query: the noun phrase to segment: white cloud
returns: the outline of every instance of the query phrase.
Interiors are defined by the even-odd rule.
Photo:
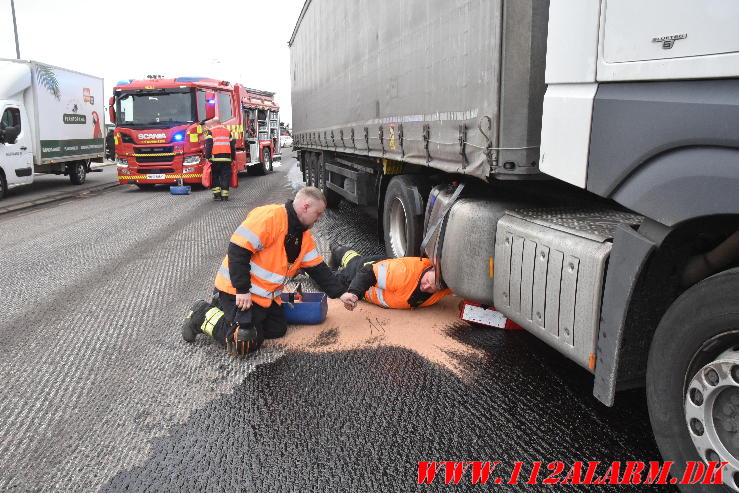
[[[21,58],[36,60],[103,77],[105,81],[106,99],[112,94],[112,87],[121,79],[144,78],[149,74],[160,74],[166,77],[189,76],[203,76],[243,83],[247,86],[275,92],[283,121],[291,122],[289,59],[288,42],[305,0],[222,0],[210,2],[187,0],[172,1],[152,0],[15,0]],[[10,0],[0,0],[0,58],[16,58]]]

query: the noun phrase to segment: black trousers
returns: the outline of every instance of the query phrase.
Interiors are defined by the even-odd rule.
[[[212,177],[211,188],[219,187],[223,190],[229,190],[231,174],[231,162],[219,161],[211,161],[211,169]]]
[[[235,325],[230,322],[235,322],[243,327],[253,326],[258,328],[259,340],[255,341],[259,346],[266,339],[278,338],[285,335],[287,328],[287,321],[281,306],[273,302],[267,309],[253,302],[250,310],[242,311],[235,306],[235,296],[218,290],[214,295],[214,299],[212,305],[217,307],[224,312],[223,316],[213,328],[213,338],[225,346],[227,340],[233,336]],[[247,323],[242,321],[251,318]]]
[[[345,285],[345,291],[348,289],[353,279],[362,267],[369,263],[374,263],[382,260],[386,260],[388,257],[381,255],[368,256],[358,255],[351,259],[346,266],[336,271],[336,277]],[[347,252],[351,250],[347,248],[339,252],[342,257]]]

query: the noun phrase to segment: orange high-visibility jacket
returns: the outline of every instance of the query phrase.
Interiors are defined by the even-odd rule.
[[[284,205],[274,204],[259,207],[252,210],[232,235],[230,241],[252,252],[250,274],[252,301],[264,307],[269,307],[274,300],[281,305],[280,295],[286,281],[295,275],[299,269],[316,266],[323,261],[317,250],[310,231],[306,230],[303,234],[300,253],[293,264],[288,263],[284,243],[288,228],[288,220],[287,211]],[[228,255],[226,255],[216,275],[215,286],[218,290],[235,295],[236,291],[230,280]]]
[[[209,129],[213,140],[213,145],[211,153],[212,157],[211,161],[231,161],[230,154],[231,156],[231,148],[230,144],[231,138],[231,132],[224,125],[217,125]],[[228,155],[228,158],[218,155]]]
[[[373,269],[377,281],[376,285],[365,292],[365,299],[370,302],[386,308],[406,309],[411,308],[408,300],[417,287],[424,271],[432,267],[432,262],[428,258],[408,257],[383,260],[375,263]],[[451,294],[451,290],[445,289],[432,294],[425,302],[419,306],[423,307],[433,305],[446,295]]]

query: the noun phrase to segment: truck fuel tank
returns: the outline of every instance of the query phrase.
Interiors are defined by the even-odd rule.
[[[508,209],[522,207],[522,202],[514,199],[468,198],[462,196],[453,205],[424,250],[436,267],[443,281],[459,296],[479,303],[493,305],[493,292],[495,241],[498,221],[503,217]],[[426,213],[425,230],[436,224],[440,216],[447,206],[456,187],[447,185],[439,185],[433,189],[430,195]]]

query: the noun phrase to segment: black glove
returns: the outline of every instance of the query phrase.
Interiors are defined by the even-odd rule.
[[[234,321],[230,323],[229,337],[226,340],[226,349],[229,354],[236,355],[245,355],[258,349],[264,340],[260,329],[254,326],[251,322],[251,310],[242,311],[238,310],[234,317]]]

